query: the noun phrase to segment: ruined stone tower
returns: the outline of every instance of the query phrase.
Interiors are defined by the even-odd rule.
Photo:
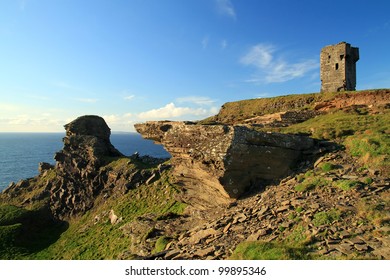
[[[333,92],[355,90],[356,86],[356,63],[359,59],[359,49],[355,47],[351,47],[351,45],[345,42],[341,42],[337,44],[324,47],[321,51],[320,62],[321,92]]]

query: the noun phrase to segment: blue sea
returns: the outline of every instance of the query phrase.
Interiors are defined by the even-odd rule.
[[[11,182],[15,182],[38,175],[38,162],[44,162],[55,163],[53,158],[55,153],[63,148],[62,138],[66,135],[63,133],[0,133],[0,191],[6,188]],[[137,152],[141,155],[149,155],[154,157],[165,158],[170,157],[169,153],[160,145],[153,144],[153,141],[144,139],[137,133],[111,133],[111,143],[122,153],[129,156]]]

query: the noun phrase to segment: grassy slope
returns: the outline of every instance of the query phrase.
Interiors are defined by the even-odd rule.
[[[325,102],[347,94],[371,93],[375,93],[383,90],[378,89],[376,90],[367,90],[346,92],[330,93],[321,93],[299,94],[287,95],[275,97],[251,99],[225,103],[217,115],[213,116],[199,122],[205,124],[216,122],[223,123],[239,122],[240,121],[258,116],[291,110],[297,110],[312,109],[314,104],[318,102]]]

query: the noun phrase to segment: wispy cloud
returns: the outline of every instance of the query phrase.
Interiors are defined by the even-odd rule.
[[[220,14],[230,17],[233,19],[236,19],[236,13],[233,5],[231,1],[229,0],[216,0],[217,9]]]
[[[209,106],[215,103],[215,100],[212,99],[208,97],[194,96],[188,96],[184,97],[180,97],[175,100],[179,103],[190,103],[198,105],[205,105]]]
[[[261,83],[279,83],[302,77],[313,70],[318,69],[319,65],[318,61],[314,59],[306,59],[299,62],[291,63],[283,59],[280,55],[275,57],[277,49],[274,45],[268,44],[259,44],[252,47],[240,60],[243,65],[256,67],[254,68],[258,71],[253,75],[253,77],[247,80],[248,82]]]
[[[129,101],[135,98],[135,95],[127,95],[129,96],[125,96],[124,99],[125,100]]]
[[[140,113],[136,116],[140,119],[145,120],[156,120],[172,118],[176,118],[178,117],[191,115],[198,116],[204,116],[208,114],[209,110],[202,108],[179,107],[178,107],[173,103],[172,102],[162,107],[157,109],[153,109],[145,112]]]

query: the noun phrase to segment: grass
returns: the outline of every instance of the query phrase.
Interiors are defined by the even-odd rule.
[[[334,186],[344,191],[349,191],[354,188],[360,185],[361,185],[361,183],[360,181],[348,180],[339,180],[335,182],[334,181]]]
[[[250,242],[246,241],[239,244],[235,249],[230,259],[247,260],[300,260],[311,259],[315,257],[312,253],[311,244],[313,240],[308,232],[308,228],[301,222],[294,226],[291,232],[286,233],[282,233],[284,237],[283,237],[282,241],[272,241],[274,242],[256,241]]]
[[[302,246],[289,246],[285,244],[277,242],[253,241],[255,242],[243,242],[238,245],[234,251],[230,259],[237,260],[303,260],[309,258],[308,251]]]
[[[369,130],[362,133],[349,137],[345,140],[345,144],[349,153],[353,156],[357,157],[359,162],[366,168],[377,169],[381,171],[385,176],[390,176],[390,137],[388,133],[380,132],[372,132],[372,130]]]
[[[10,205],[2,205],[0,208],[0,215],[1,219],[0,228],[0,259],[23,259],[28,257],[28,255],[33,254],[45,248],[56,241],[61,233],[67,228],[66,223],[53,222],[45,208],[32,210],[28,210],[18,207]]]
[[[364,223],[371,223],[378,227],[390,224],[390,194],[385,192],[380,195],[379,199],[365,198],[358,202],[357,207],[357,215],[363,219]]]
[[[288,127],[281,129],[281,132],[288,133],[303,133],[310,134],[313,138],[330,140],[332,139],[346,137],[358,131],[366,130],[373,126],[382,126],[387,118],[386,116],[360,115],[354,113],[341,111],[337,111],[325,115],[321,115],[301,123],[292,125]]]
[[[329,225],[335,221],[337,221],[340,219],[341,215],[340,211],[336,209],[330,209],[332,210],[319,212],[315,214],[313,219],[312,221],[313,225],[319,227],[317,226]]]
[[[24,219],[28,212],[26,209],[12,205],[0,205],[0,226],[11,225],[19,222]]]
[[[329,182],[321,176],[317,175],[312,171],[309,171],[304,174],[298,175],[298,181],[301,182],[294,187],[295,191],[300,192],[306,192],[312,190],[317,187],[325,186],[329,185]]]
[[[171,238],[164,236],[162,236],[158,238],[155,244],[155,250],[154,248],[153,253],[158,253],[164,250],[168,244],[170,242]]]
[[[327,162],[320,164],[319,168],[324,172],[329,172],[333,170],[337,169],[337,166],[331,163]]]

